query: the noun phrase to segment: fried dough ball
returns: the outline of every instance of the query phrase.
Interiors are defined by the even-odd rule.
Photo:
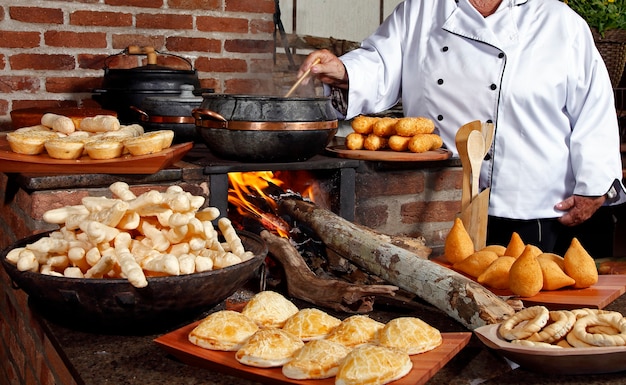
[[[354,132],[347,135],[346,138],[345,144],[347,149],[352,150],[359,150],[363,149],[366,136],[362,134]]]
[[[373,134],[369,134],[365,139],[363,145],[364,148],[368,150],[374,151],[383,149],[387,147],[388,139],[383,137],[378,136]]]
[[[523,297],[531,297],[539,293],[543,286],[543,272],[537,258],[533,253],[533,250],[527,245],[525,249],[522,253],[516,260],[511,267],[509,274],[509,285],[512,292],[517,295]]]
[[[389,137],[388,142],[388,147],[393,150],[396,151],[402,152],[408,150],[408,145],[411,138],[409,137],[402,136],[398,135],[393,135]]]
[[[598,282],[598,271],[594,260],[588,253],[580,243],[577,238],[573,238],[571,243],[564,256],[564,263],[565,273],[576,281],[573,287],[578,289],[590,287]]]
[[[452,264],[458,263],[473,254],[475,251],[473,242],[470,236],[467,232],[463,223],[460,218],[456,218],[445,240],[444,249],[444,254],[448,262]]]
[[[389,117],[383,117],[376,121],[371,132],[375,135],[382,137],[387,138],[395,134],[395,129],[394,127],[397,120],[393,118]]]
[[[413,136],[409,142],[408,147],[411,152],[418,153],[422,153],[427,151],[434,150],[439,148],[444,144],[440,136],[436,134],[419,134],[414,136]]]
[[[405,117],[397,120],[394,127],[397,135],[406,137],[410,137],[414,136],[418,134],[430,134],[434,132],[435,128],[434,122],[432,120],[425,117]]]
[[[374,125],[380,118],[376,117],[372,117],[361,115],[359,115],[352,120],[351,125],[354,132],[361,134],[367,135],[371,133]]]

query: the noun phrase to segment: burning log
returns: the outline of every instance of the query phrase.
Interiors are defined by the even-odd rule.
[[[370,231],[352,223],[331,212],[304,201],[292,199],[287,199],[280,202],[281,209],[298,221],[302,222],[312,229],[320,240],[330,249],[364,269],[401,288],[418,296],[458,321],[471,330],[483,325],[497,323],[516,312],[510,305],[487,289],[462,275],[419,256],[405,249],[384,241],[379,237],[374,237]]]
[[[288,239],[275,235],[265,229],[261,234],[267,245],[269,251],[283,267],[285,272],[288,294],[316,305],[339,311],[351,313],[366,313],[372,311],[376,295],[393,295],[398,288],[390,285],[360,285],[338,280],[321,278],[315,275],[310,269],[295,247],[291,245]]]

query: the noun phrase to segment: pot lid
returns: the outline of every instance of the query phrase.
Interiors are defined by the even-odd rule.
[[[168,101],[180,103],[200,104],[203,100],[203,96],[197,96],[193,93],[195,89],[194,85],[188,84],[181,84],[179,87],[181,92],[177,95],[159,96],[154,96],[146,97],[146,101],[161,102]]]

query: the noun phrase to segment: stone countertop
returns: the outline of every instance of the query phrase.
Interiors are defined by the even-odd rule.
[[[78,383],[93,385],[121,384],[134,385],[184,384],[189,385],[250,385],[258,383],[205,369],[187,365],[180,362],[160,348],[153,340],[162,334],[138,336],[126,336],[88,333],[73,330],[47,321],[42,322],[72,371],[76,374]],[[487,348],[473,335],[468,345],[460,352],[429,381],[428,385],[473,384],[499,385],[504,383],[525,385],[534,384],[558,384],[581,385],[606,384],[623,384],[625,372],[613,374],[564,376],[537,373],[512,365],[496,353]],[[402,307],[378,306],[369,316],[383,322],[402,315],[418,316],[443,332],[462,332],[467,331],[464,327],[437,309],[425,303],[414,301],[411,305]],[[622,296],[609,305],[607,309],[620,311],[626,315],[626,296]],[[225,307],[223,303],[210,311],[215,311]],[[300,308],[307,305],[294,301]]]

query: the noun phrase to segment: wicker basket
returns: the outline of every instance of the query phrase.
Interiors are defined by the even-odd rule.
[[[626,63],[626,30],[613,30],[605,31],[604,37],[601,36],[596,29],[592,28],[592,34],[593,34],[596,46],[602,57],[608,70],[613,88],[617,88],[621,79]]]

